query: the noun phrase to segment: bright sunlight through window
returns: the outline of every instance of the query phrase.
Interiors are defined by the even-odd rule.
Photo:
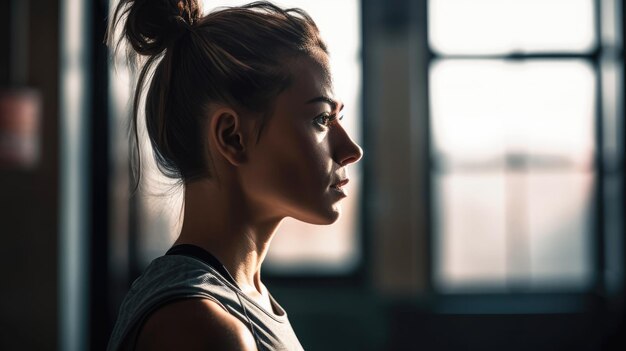
[[[554,289],[585,289],[593,280],[593,211],[596,101],[596,71],[589,53],[595,47],[594,10],[592,0],[475,0],[434,0],[429,2],[429,40],[436,57],[430,65],[430,101],[433,162],[432,176],[433,182],[434,274],[436,286],[444,291],[466,291],[470,290],[519,291]],[[518,54],[518,59],[506,59],[507,54]]]

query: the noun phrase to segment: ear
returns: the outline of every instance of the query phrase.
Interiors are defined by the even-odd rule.
[[[210,124],[210,138],[215,141],[216,151],[220,154],[230,163],[234,166],[238,166],[245,161],[245,154],[246,148],[244,134],[242,129],[242,125],[239,114],[233,110],[228,108],[219,108],[212,116]]]

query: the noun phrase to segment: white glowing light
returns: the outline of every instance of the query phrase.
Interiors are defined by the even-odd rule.
[[[504,54],[514,52],[587,52],[595,46],[593,0],[432,0],[428,2],[429,30],[429,39],[431,47],[437,52],[443,54],[463,54],[467,55],[486,54]]]
[[[590,162],[593,150],[593,128],[595,81],[592,68],[583,61],[536,60],[525,62],[514,62],[494,60],[444,60],[433,64],[431,71],[431,108],[435,150],[439,153],[458,161],[491,161],[501,159],[511,152],[527,154],[533,156],[557,156],[568,162],[581,165]]]

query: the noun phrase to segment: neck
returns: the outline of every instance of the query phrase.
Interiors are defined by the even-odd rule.
[[[259,293],[263,293],[260,274],[261,265],[268,251],[270,242],[282,218],[263,218],[247,204],[241,192],[231,186],[217,183],[208,179],[187,184],[185,188],[184,218],[181,233],[175,244],[192,244],[203,248],[215,256],[226,268],[244,292],[255,290]]]

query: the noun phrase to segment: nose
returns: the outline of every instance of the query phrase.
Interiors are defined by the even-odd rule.
[[[336,134],[334,139],[333,158],[340,166],[345,166],[349,164],[354,163],[358,161],[362,158],[363,154],[363,150],[349,135],[340,124],[336,130]]]

